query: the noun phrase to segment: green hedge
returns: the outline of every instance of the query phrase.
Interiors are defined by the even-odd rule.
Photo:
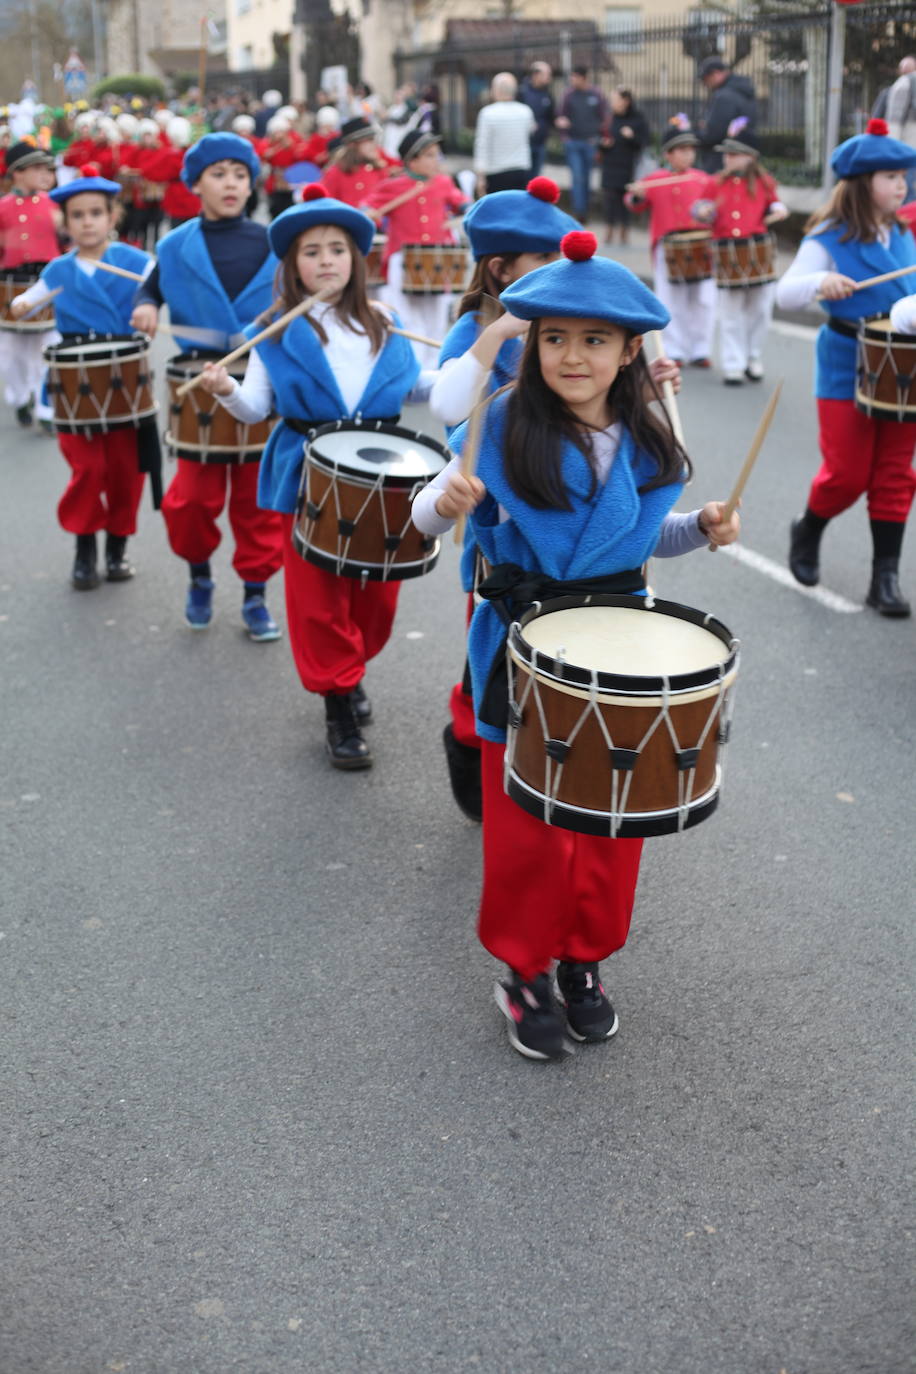
[[[114,94],[151,100],[161,100],[165,98],[166,90],[164,82],[156,76],[136,73],[129,73],[111,77],[97,84],[91,92],[92,101],[97,101],[106,94]]]

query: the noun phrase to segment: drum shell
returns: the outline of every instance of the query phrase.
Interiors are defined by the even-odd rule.
[[[730,649],[722,670],[711,670],[705,683],[670,694],[667,709],[680,748],[698,750],[690,783],[690,804],[686,812],[679,809],[685,772],[679,766],[671,733],[659,715],[663,708],[662,680],[631,678],[626,693],[601,688],[595,696],[595,710],[589,710],[590,693],[583,685],[569,682],[558,685],[537,663],[520,656],[518,627],[512,627],[509,657],[510,702],[520,703],[520,711],[510,710],[508,794],[528,812],[544,820],[548,797],[557,804],[549,811],[551,824],[583,834],[646,837],[688,829],[710,816],[718,804],[720,754],[727,736],[727,694],[737,673],[737,645],[729,639]],[[619,816],[612,813],[614,767],[597,711],[616,750],[641,750],[632,771],[616,770]],[[548,774],[555,775],[556,761],[549,757],[544,732],[551,741],[566,741],[576,729],[555,792],[549,789]],[[635,605],[627,598],[593,597],[593,604]],[[537,685],[543,721],[532,693],[525,690],[532,677]],[[560,601],[543,606],[544,613],[582,602]],[[627,778],[631,779],[625,801],[618,794]],[[710,621],[698,612],[690,612],[697,624]],[[663,611],[674,603],[655,603]],[[673,690],[679,679],[669,678]]]
[[[375,235],[366,260],[366,287],[376,287],[384,285],[386,279],[382,263],[387,240],[387,235]]]
[[[775,239],[770,233],[765,233],[737,238],[723,238],[712,240],[712,246],[717,286],[724,288],[738,289],[764,285],[776,280],[775,261]]]
[[[712,234],[707,230],[672,231],[663,236],[662,242],[668,278],[674,284],[691,284],[712,278],[713,273]]]
[[[54,425],[58,432],[83,434],[104,433],[117,428],[135,427],[156,413],[150,357],[150,340],[145,334],[76,337],[46,348],[43,355],[48,365],[47,391],[54,408]]]
[[[468,250],[462,246],[419,244],[403,244],[403,270],[401,290],[406,294],[444,294],[463,290],[468,268]]]
[[[55,316],[53,302],[45,306],[30,319],[15,320],[9,314],[9,307],[12,300],[39,282],[39,277],[11,271],[0,272],[0,329],[12,332],[45,332],[54,326]]]
[[[861,323],[857,338],[856,388],[854,397],[856,408],[872,418],[903,422],[916,423],[916,336],[892,331],[886,316],[872,316]]]
[[[179,398],[177,392],[182,384],[201,371],[205,362],[218,360],[221,356],[217,351],[193,350],[171,359],[166,369],[166,378],[169,395],[169,428],[165,436],[166,443],[178,458],[200,463],[247,463],[259,460],[276,420],[275,415],[250,425],[235,419],[217,398],[198,386]],[[241,383],[244,379],[247,359],[233,364],[229,375]]]

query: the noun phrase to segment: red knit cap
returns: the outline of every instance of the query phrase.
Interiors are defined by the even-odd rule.
[[[552,204],[557,204],[560,197],[560,188],[555,181],[545,176],[537,176],[527,183],[526,190],[529,194],[542,201]]]
[[[582,262],[587,261],[593,257],[597,251],[598,243],[596,236],[591,231],[571,231],[560,240],[560,249],[566,259]]]
[[[328,193],[319,183],[311,183],[305,187],[302,197],[303,202],[311,201],[327,197]]]

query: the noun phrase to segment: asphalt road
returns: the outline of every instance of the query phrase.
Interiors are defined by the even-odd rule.
[[[512,1052],[490,994],[496,967],[474,940],[480,833],[452,804],[440,744],[448,689],[462,661],[463,607],[450,543],[434,575],[404,586],[394,638],[372,669],[374,771],[349,777],[325,765],[320,704],[301,693],[286,644],[252,645],[241,632],[238,590],[225,546],[216,554],[218,618],[205,636],[183,628],[184,573],[147,503],[134,549],[137,579],[80,596],[67,587],[71,547],[54,522],[65,470],[53,441],[22,433],[0,416],[0,643],[2,647],[2,1107],[0,1365],[3,1374],[257,1374],[484,1370],[510,1374],[899,1374],[912,1370],[911,1129],[916,660],[913,623],[831,608],[722,553],[654,564],[656,591],[717,614],[743,641],[743,659],[723,802],[715,818],[686,835],[647,842],[632,938],[604,972],[622,1023],[616,1040],[555,1065],[530,1065]],[[681,407],[698,474],[686,504],[728,494],[774,376],[786,376],[784,400],[746,500],[745,546],[779,564],[816,459],[810,337],[770,334],[767,384],[730,392],[711,374],[690,374]],[[836,521],[825,541],[824,583],[860,606],[870,563],[862,508]],[[905,553],[903,588],[916,599],[916,549]]]

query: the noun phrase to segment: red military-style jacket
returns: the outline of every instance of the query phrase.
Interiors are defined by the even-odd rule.
[[[45,263],[59,256],[60,250],[56,229],[57,211],[55,204],[45,192],[22,193],[14,190],[0,198],[0,269],[11,270],[25,263]]]
[[[719,239],[748,237],[766,232],[765,218],[770,206],[778,199],[776,183],[768,173],[761,172],[757,175],[754,193],[750,192],[746,175],[729,175],[721,180],[716,175],[707,175],[705,186],[701,189],[700,198],[715,201],[717,213],[711,228],[713,237]]]
[[[409,173],[404,173],[381,182],[364,202],[364,207],[377,209],[416,187],[420,188],[412,199],[391,212],[386,221],[388,238],[384,255],[384,263],[405,244],[450,244],[456,242],[453,232],[446,226],[446,221],[465,207],[467,200],[448,175],[441,173],[425,181],[420,181]]]
[[[368,162],[350,172],[346,172],[336,164],[324,169],[321,179],[321,185],[327,190],[328,195],[357,208],[361,206],[376,188],[401,169],[401,164],[380,150],[379,155],[384,161],[384,165],[380,167]]]
[[[700,198],[709,179],[708,174],[698,170],[692,170],[679,175],[669,168],[655,170],[641,179],[646,188],[641,195],[628,197],[628,203],[633,211],[639,213],[648,208],[650,215],[649,227],[651,246],[653,250],[660,239],[668,233],[698,228],[698,221],[692,217],[690,208],[695,201]],[[679,178],[674,184],[666,185],[674,176]],[[679,179],[687,176],[689,180]]]

